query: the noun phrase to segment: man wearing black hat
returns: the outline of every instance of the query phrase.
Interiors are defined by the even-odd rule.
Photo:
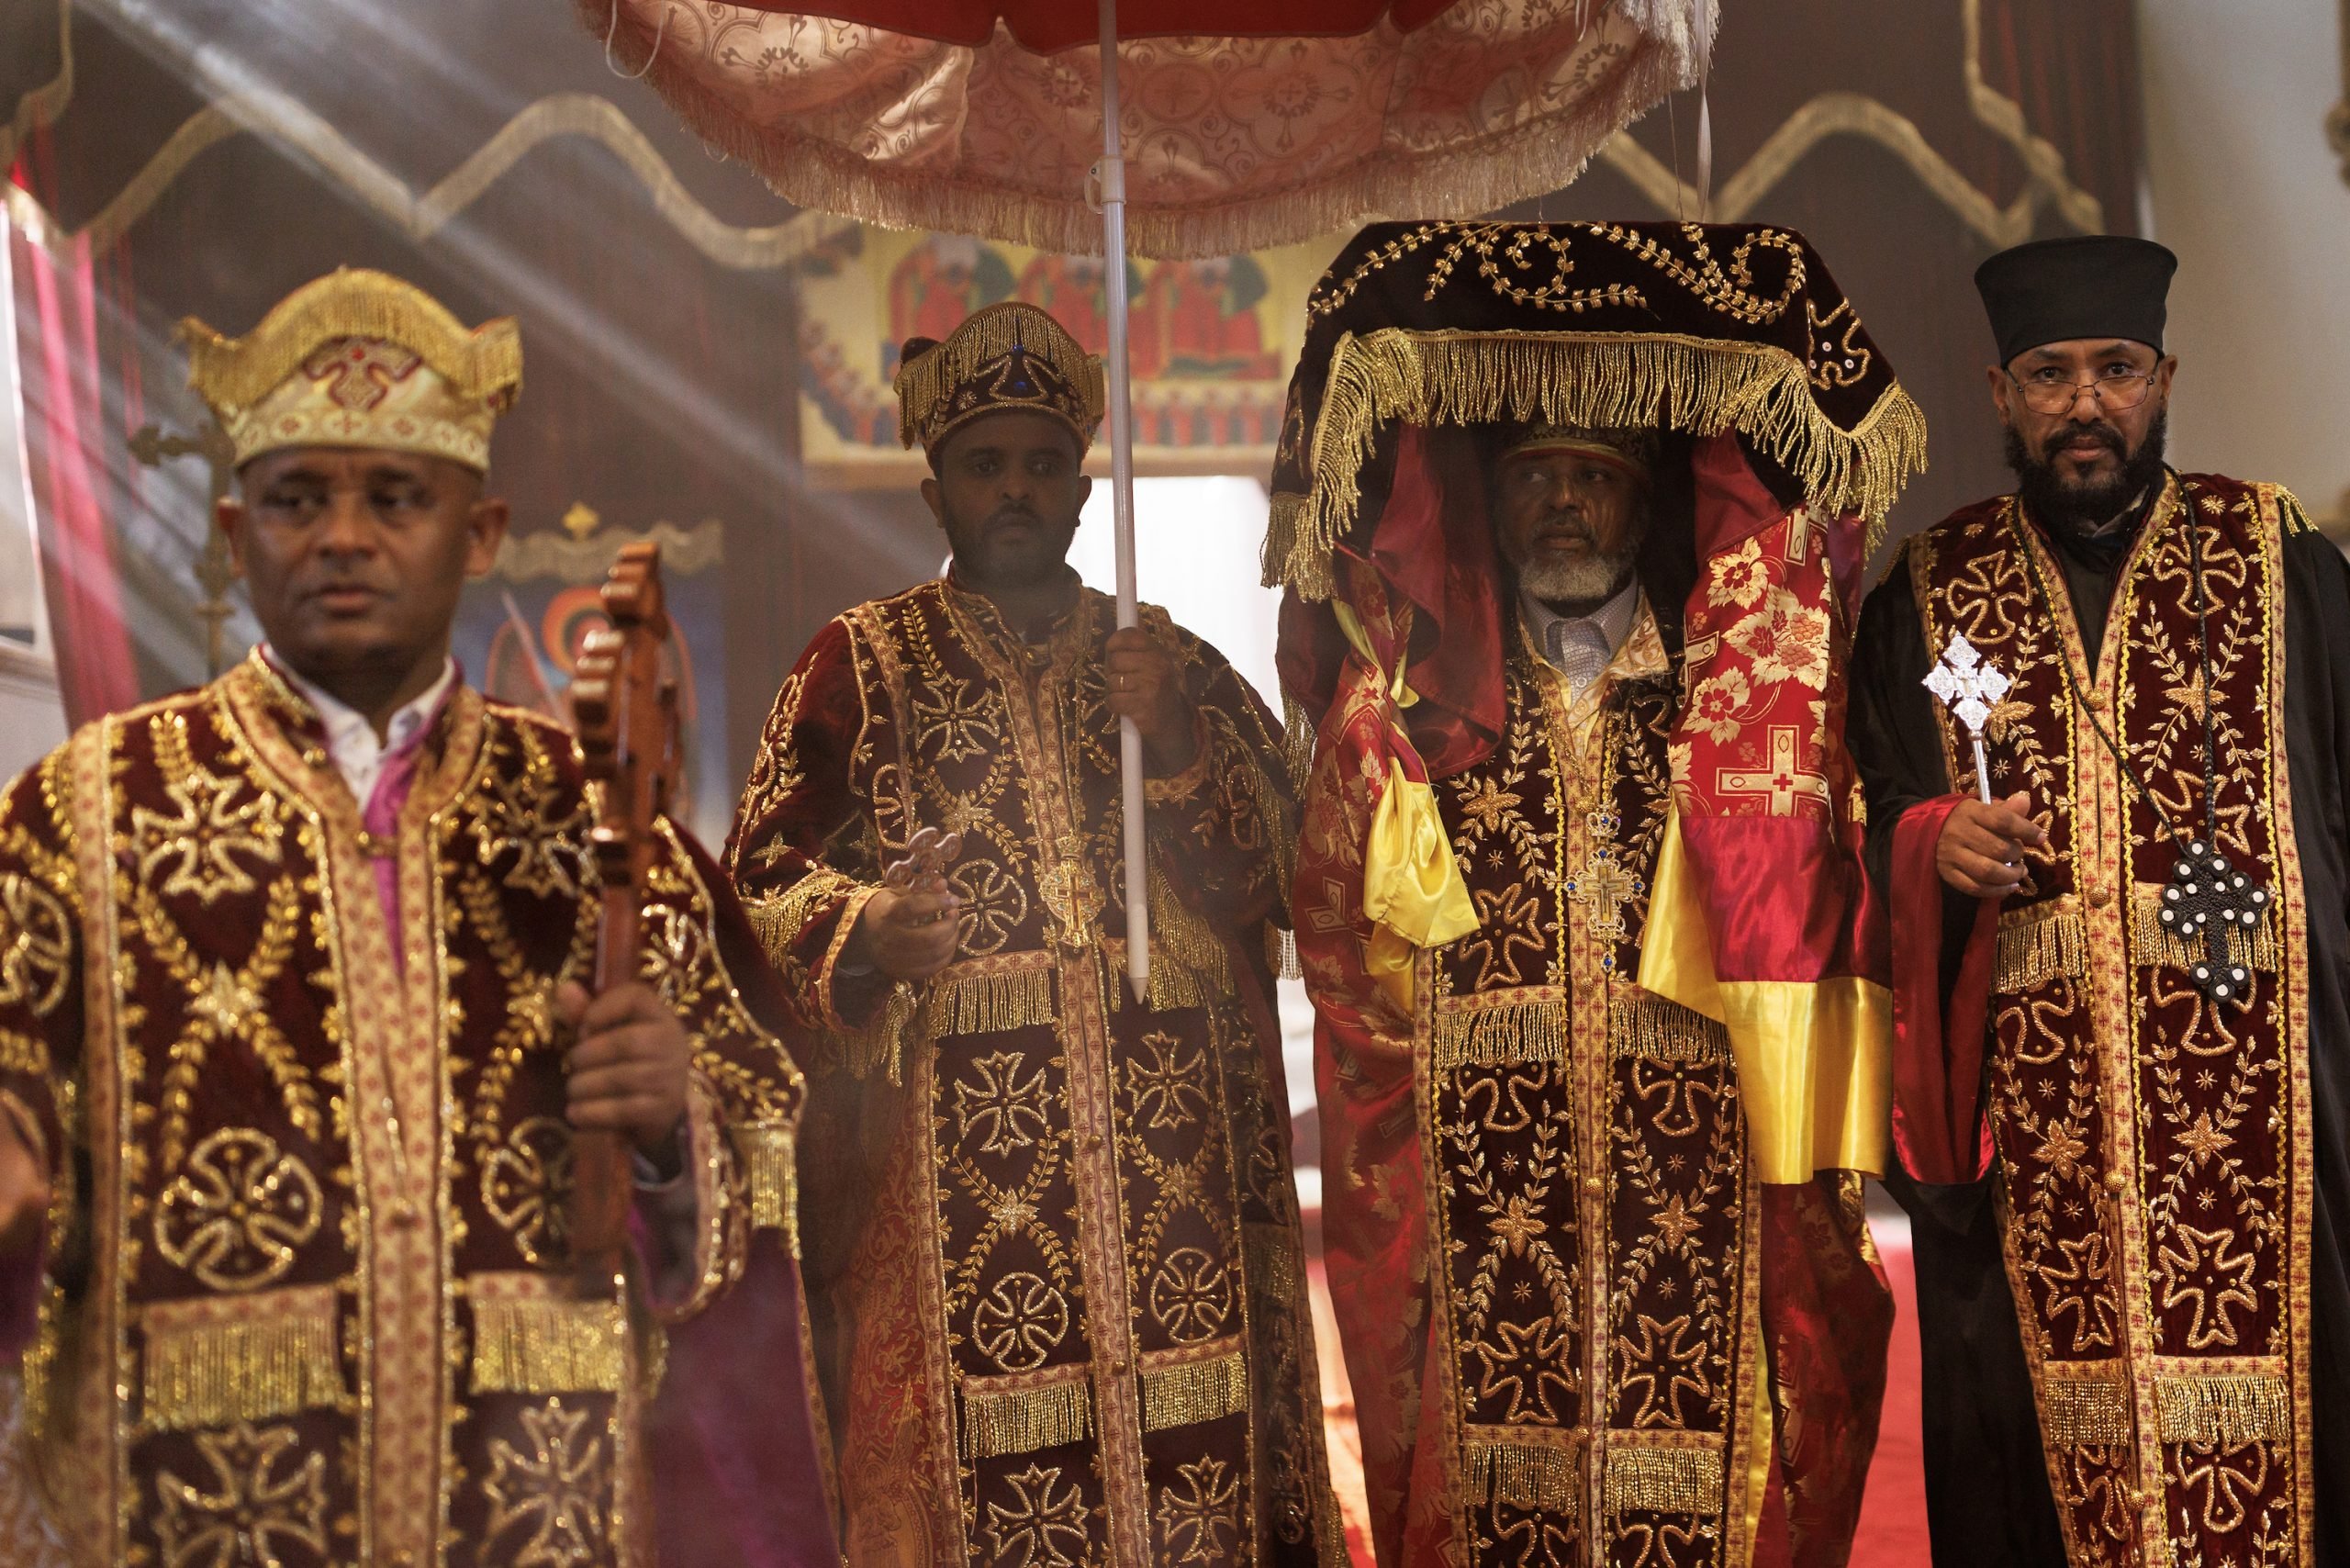
[[[2036,242],[1995,255],[1976,274],[2002,361],[1988,373],[2018,493],[1967,508],[1908,543],[1861,618],[1849,738],[1869,788],[1871,871],[1895,913],[1897,1187],[1913,1217],[1923,1351],[1929,1508],[1936,1562],[1947,1564],[2342,1563],[2350,1483],[2350,1408],[2342,1350],[2350,1318],[2350,1152],[2343,1134],[2350,1102],[2350,567],[2282,487],[2166,468],[2164,418],[2177,362],[2161,349],[2172,253],[2141,239],[2095,237]]]

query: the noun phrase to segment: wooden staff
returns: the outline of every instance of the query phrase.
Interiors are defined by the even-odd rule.
[[[593,988],[596,995],[636,979],[639,969],[641,913],[647,898],[655,819],[666,811],[678,775],[680,747],[677,685],[662,673],[662,654],[670,632],[659,574],[659,546],[645,541],[623,546],[600,593],[609,625],[588,635],[578,658],[570,696],[588,777],[600,787],[592,839],[601,888]],[[570,1236],[582,1294],[599,1295],[618,1292],[632,1190],[628,1148],[618,1132],[581,1130],[574,1135]]]

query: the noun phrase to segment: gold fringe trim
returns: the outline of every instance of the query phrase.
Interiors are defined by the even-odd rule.
[[[1150,1432],[1204,1423],[1248,1409],[1248,1376],[1245,1354],[1237,1349],[1206,1359],[1183,1361],[1159,1365],[1144,1364],[1140,1375],[1143,1430]]]
[[[2188,968],[2203,958],[2202,942],[2184,940],[2164,927],[2159,919],[2164,884],[2140,882],[2132,888],[2129,915],[2129,945],[2133,963]],[[2225,933],[2230,959],[2244,968],[2272,973],[2278,972],[2280,961],[2275,933],[2274,901],[2249,932],[2234,927]]]
[[[1570,1003],[1564,994],[1552,987],[1535,990],[1491,992],[1439,1001],[1432,1032],[1432,1066],[1441,1073],[1467,1065],[1499,1066],[1535,1061],[1558,1062],[1566,1058]]]
[[[335,1288],[323,1286],[268,1293],[230,1302],[205,1297],[200,1303],[158,1303],[141,1310],[145,1338],[142,1413],[146,1426],[154,1430],[185,1430],[256,1421],[340,1402],[346,1392],[338,1357]],[[223,1321],[213,1315],[231,1307],[239,1314]],[[191,1307],[184,1321],[173,1307]]]
[[[2132,1430],[2128,1387],[2117,1377],[2076,1379],[2046,1375],[2044,1381],[2042,1421],[2045,1439],[2051,1447],[2111,1446],[2130,1443]]]
[[[1169,261],[1225,256],[1296,243],[1359,226],[1373,215],[1438,210],[1483,213],[1572,184],[1601,144],[1672,93],[1695,84],[1694,58],[1674,29],[1670,39],[1642,30],[1598,88],[1561,110],[1416,156],[1365,155],[1280,191],[1212,192],[1192,202],[1132,206],[1126,235],[1130,254]],[[754,126],[733,97],[705,81],[694,51],[660,46],[656,28],[631,8],[615,17],[605,0],[573,0],[594,38],[613,39],[612,54],[624,69],[639,72],[711,150],[747,164],[791,205],[893,229],[923,229],[977,235],[1045,251],[1099,256],[1103,244],[1102,219],[1083,199],[971,183],[962,170],[875,162],[822,135],[810,134],[790,116]]]
[[[2013,994],[2035,989],[2060,976],[2079,977],[2087,974],[2087,924],[2076,902],[2068,896],[2043,904],[2001,913],[1997,926],[1993,984],[1994,991]]]
[[[1718,1065],[1730,1061],[1729,1039],[1725,1025],[1663,997],[1643,995],[1612,998],[1609,1009],[1609,1045],[1612,1055],[1703,1065]]]
[[[798,1253],[797,1204],[796,1128],[789,1122],[760,1121],[741,1125],[732,1129],[733,1144],[744,1172],[753,1228],[778,1229],[786,1235],[795,1257]]]
[[[1574,1454],[1561,1447],[1472,1440],[1465,1445],[1466,1484],[1472,1497],[1480,1501],[1504,1504],[1514,1508],[1580,1516],[1582,1497],[1581,1479]]]
[[[934,980],[924,1004],[924,1029],[929,1037],[999,1032],[1057,1023],[1053,968],[1046,964],[1024,968],[985,969],[957,976],[949,974]]]
[[[1867,548],[1873,553],[1881,540],[1884,516],[1926,458],[1926,424],[1920,409],[1898,384],[1890,386],[1855,431],[1841,430],[1815,403],[1806,365],[1781,348],[1670,334],[1424,331],[1385,328],[1361,336],[1344,335],[1334,349],[1307,461],[1313,487],[1294,522],[1279,579],[1309,599],[1329,596],[1332,550],[1358,521],[1361,474],[1384,427],[1396,423],[1471,425],[1509,420],[1603,427],[1662,428],[1702,435],[1736,428],[1789,470],[1816,507],[1830,513],[1855,511],[1869,520]]]
[[[1718,1517],[1723,1507],[1726,1469],[1722,1451],[1711,1447],[1640,1447],[1608,1448],[1605,1456],[1605,1504],[1612,1517],[1635,1510]]]
[[[912,990],[894,986],[879,1007],[873,1021],[865,1027],[845,1035],[845,1063],[850,1075],[860,1081],[870,1079],[877,1070],[886,1070],[887,1081],[894,1088],[902,1084],[902,1046],[905,1033],[913,1021],[919,1007]]]
[[[1250,1285],[1261,1295],[1286,1307],[1297,1301],[1302,1286],[1299,1249],[1295,1234],[1289,1226],[1251,1221],[1243,1226],[1243,1245]]]
[[[473,1394],[507,1393],[544,1395],[583,1392],[620,1393],[625,1382],[627,1326],[624,1306],[617,1302],[554,1298],[488,1298],[474,1296],[475,1343],[470,1382]]]
[[[960,387],[984,374],[990,364],[1022,347],[1046,362],[1072,383],[1080,397],[1089,425],[1098,425],[1104,416],[1106,397],[1102,360],[1090,353],[1047,312],[1022,301],[1006,301],[975,311],[936,345],[900,367],[892,383],[901,403],[901,443],[911,448],[923,440],[937,409]]]
[[[2293,1430],[2291,1393],[2285,1378],[2271,1375],[2227,1375],[2157,1376],[2154,1388],[2157,1432],[2161,1442],[2215,1445],[2223,1452],[2256,1440],[2281,1443],[2290,1440]]]
[[[511,318],[497,318],[472,330],[425,292],[399,278],[370,269],[341,268],[297,290],[274,306],[253,330],[241,338],[227,338],[193,316],[184,319],[179,330],[189,352],[189,386],[225,418],[253,406],[293,375],[318,348],[339,338],[362,337],[392,342],[420,356],[464,398],[505,407],[520,392],[521,348],[518,325]]]
[[[972,1378],[963,1383],[963,1457],[969,1462],[1026,1452],[1085,1439],[1092,1430],[1091,1388],[1081,1366],[1068,1369],[1069,1375],[1036,1385],[990,1391],[985,1386],[999,1380]]]
[[[817,906],[856,890],[858,885],[849,877],[829,868],[817,868],[778,894],[746,901],[743,906],[763,950],[778,967],[797,960],[794,947]]]
[[[1293,587],[1303,599],[1317,601],[1330,599],[1336,592],[1335,575],[1328,554],[1301,553],[1298,546],[1309,510],[1308,497],[1281,491],[1271,495],[1266,537],[1260,554],[1260,579],[1264,588]],[[1295,744],[1300,723],[1304,722],[1307,744],[1304,749],[1304,762],[1311,765],[1313,724],[1285,694],[1285,711],[1291,741],[1292,777],[1302,783],[1305,776]]]
[[[1147,999],[1151,1010],[1164,1011],[1207,1006],[1236,992],[1229,953],[1208,922],[1177,896],[1155,859],[1147,874],[1150,891],[1150,967]]]

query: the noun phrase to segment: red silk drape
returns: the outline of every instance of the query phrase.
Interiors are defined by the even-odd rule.
[[[101,498],[106,493],[106,469],[100,445],[106,431],[101,388],[95,264],[85,236],[62,241],[63,259],[18,232],[10,237],[17,282],[19,371],[30,482],[37,498],[37,538],[62,698],[69,723],[78,726],[104,713],[133,706],[140,695],[113,542]],[[11,178],[25,185],[21,163]]]

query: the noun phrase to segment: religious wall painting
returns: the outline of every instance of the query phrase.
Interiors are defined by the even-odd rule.
[[[606,527],[592,508],[578,502],[564,516],[562,529],[508,535],[487,578],[468,585],[453,633],[453,650],[464,670],[486,695],[570,724],[569,689],[580,649],[589,633],[606,624],[599,589],[622,545],[643,539],[659,543],[672,627],[663,671],[677,682],[684,760],[675,813],[705,845],[722,843],[733,806],[722,722],[725,695],[722,603],[723,525],[712,519],[684,528],[661,521],[643,532]]]
[[[920,470],[921,458],[901,448],[892,384],[903,342],[914,336],[942,339],[974,310],[1015,298],[1046,310],[1091,353],[1107,351],[1108,325],[1102,260],[946,234],[859,228],[845,231],[801,261],[800,414],[803,455],[817,476],[846,487],[905,484]],[[1254,253],[1182,262],[1129,261],[1127,270],[1137,470],[1143,473],[1254,472],[1270,465],[1290,368],[1304,337],[1303,299],[1340,241],[1336,237]]]

